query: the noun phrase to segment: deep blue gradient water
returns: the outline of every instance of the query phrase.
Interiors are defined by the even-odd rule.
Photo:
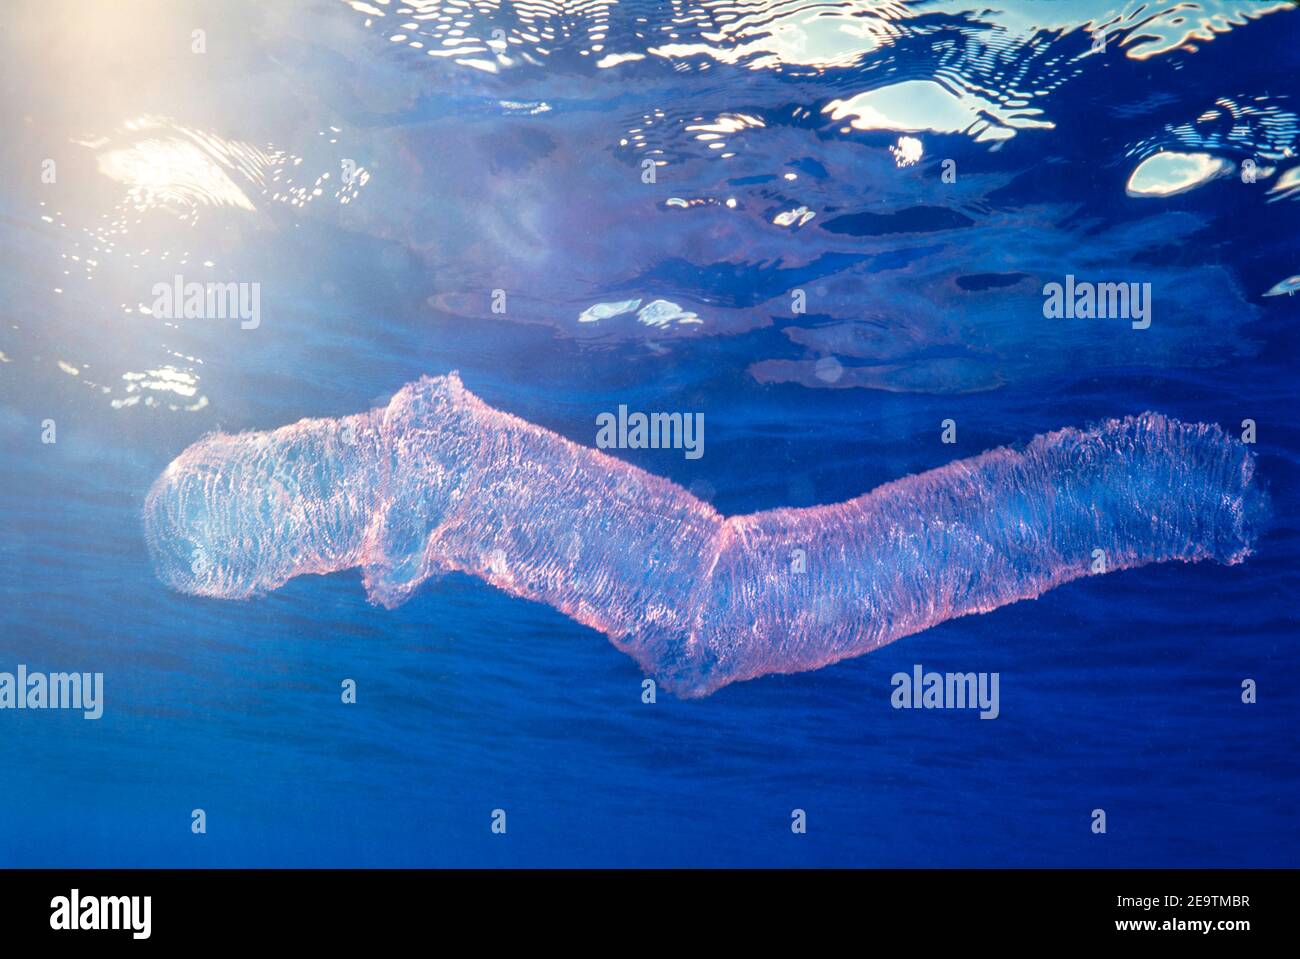
[[[105,714],[0,710],[0,866],[559,865],[1300,866],[1296,627],[1300,429],[1296,421],[1297,301],[1268,292],[1300,272],[1300,15],[1284,3],[670,3],[396,4],[103,4],[23,2],[6,14],[0,230],[0,517],[0,669],[103,671]],[[704,413],[705,456],[660,449],[611,451],[732,513],[844,501],[884,482],[1052,430],[1153,409],[1186,421],[1258,425],[1258,470],[1273,500],[1274,519],[1245,563],[1155,566],[1084,580],[989,614],[966,617],[819,671],[739,683],[701,700],[641,702],[641,671],[600,634],[466,577],[450,576],[392,612],[367,604],[357,571],[301,578],[262,598],[234,603],[171,593],[151,570],[140,523],[145,491],[176,454],[210,431],[257,429],[369,409],[418,376],[455,370],[484,401],[591,447],[597,414],[618,408]],[[925,669],[1000,673],[1001,715],[892,709],[890,676]],[[1042,287],[1065,277],[1152,284],[1152,326],[1134,331],[1127,319],[1045,319]],[[184,279],[260,284],[259,321],[151,316],[152,286]],[[635,299],[673,306],[580,322],[593,305]],[[1186,154],[1187,183],[1150,156]],[[356,679],[357,704],[340,703],[342,679]],[[491,833],[492,810],[507,810],[508,833]],[[791,833],[793,809],[807,811],[808,833]],[[1242,680],[1257,681],[1258,703],[1241,702]],[[208,833],[191,833],[191,810],[202,808]],[[956,421],[956,444],[939,441],[943,420]]]

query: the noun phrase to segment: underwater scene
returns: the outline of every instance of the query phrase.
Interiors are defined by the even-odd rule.
[[[11,867],[1298,867],[1300,467],[1300,10],[1282,0],[346,0],[18,1],[6,9],[0,236],[0,865]]]

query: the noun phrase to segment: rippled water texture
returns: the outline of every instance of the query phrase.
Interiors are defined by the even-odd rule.
[[[247,234],[299,229],[295,213],[382,241],[365,252],[402,285],[390,309],[474,321],[490,311],[509,323],[543,324],[584,343],[632,342],[660,352],[694,340],[760,331],[744,368],[757,382],[942,394],[978,391],[1063,370],[1202,366],[1259,348],[1247,331],[1262,289],[1245,288],[1196,237],[1213,222],[1203,205],[1162,201],[1189,191],[1225,193],[1247,159],[1257,178],[1242,217],[1294,218],[1297,122],[1289,89],[1221,74],[1213,84],[1150,84],[1153,69],[1210,67],[1216,45],[1291,13],[1288,3],[1014,4],[974,9],[954,3],[455,3],[357,3],[299,18],[288,4],[259,12],[259,39],[306,29],[327,54],[310,59],[289,42],[275,52],[298,86],[342,112],[371,111],[370,125],[303,124],[272,98],[256,133],[246,119],[207,129],[193,108],[104,120],[105,110],[56,152],[79,172],[75,202],[43,201],[67,277],[58,294],[114,302],[118,320],[165,335],[137,272],[228,282],[261,260],[245,260]],[[1064,274],[1150,283],[1160,319],[1140,337],[1096,336],[1090,325],[1037,324],[1043,284]],[[82,336],[57,343],[71,367],[103,370],[83,377],[112,403],[202,408],[202,360],[155,349],[142,370],[105,356]],[[508,308],[493,309],[492,290],[509,292]],[[1125,195],[1152,202],[1121,207]],[[191,230],[159,229],[177,219]]]

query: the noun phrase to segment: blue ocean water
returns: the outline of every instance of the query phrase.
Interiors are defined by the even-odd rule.
[[[1299,431],[1294,419],[1300,126],[1296,90],[1300,17],[1288,3],[940,2],[353,3],[119,5],[21,2],[6,16],[1,201],[0,436],[0,668],[104,673],[104,717],[91,721],[72,711],[0,711],[0,865],[35,866],[815,866],[1298,866],[1295,616]],[[393,611],[367,604],[357,571],[300,578],[261,598],[234,603],[171,593],[151,570],[140,521],[145,492],[170,461],[199,437],[369,409],[418,376],[454,370],[486,402],[590,447],[598,413],[627,407],[704,413],[707,452],[612,450],[730,513],[841,502],[885,482],[1052,430],[1150,410],[1239,433],[1250,418],[1274,518],[1245,563],[1155,566],[1087,579],[985,615],[966,617],[816,672],[739,682],[701,700],[642,702],[642,672],[600,634],[467,577],[449,576]],[[892,675],[924,669],[1000,673],[1001,714],[891,708]],[[1044,317],[1042,288],[1067,277],[1151,284],[1151,321]],[[160,317],[153,286],[184,280],[259,284],[258,320]],[[594,306],[633,300],[638,308],[592,320]],[[357,703],[339,701],[344,678],[357,681]],[[807,812],[807,834],[791,832],[793,809]],[[191,832],[192,810],[206,811],[207,833]]]

